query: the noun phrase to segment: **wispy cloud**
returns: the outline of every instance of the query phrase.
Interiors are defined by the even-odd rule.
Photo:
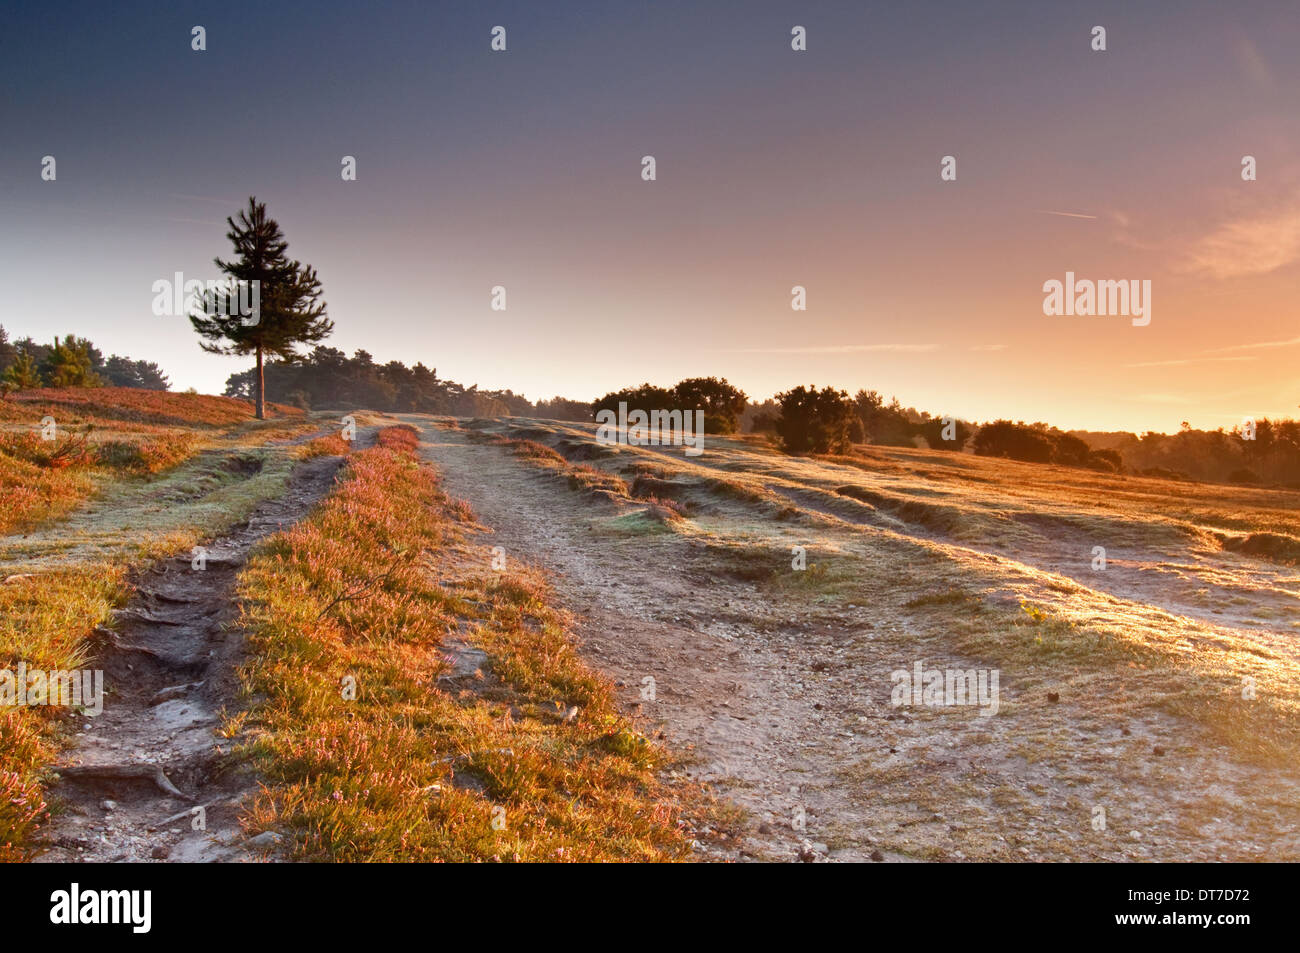
[[[165,217],[161,220],[172,222],[194,224],[202,225],[212,227],[222,227],[223,223],[217,222],[212,222],[188,218]]]
[[[1256,45],[1250,38],[1243,33],[1238,32],[1232,44],[1234,54],[1240,69],[1259,89],[1266,90],[1273,88],[1273,78],[1271,69]]]
[[[1235,357],[1200,357],[1132,363],[1121,365],[1127,368],[1137,368],[1171,366],[1180,366],[1198,363],[1217,362],[1230,362],[1251,361],[1257,359],[1253,356],[1239,356]]]
[[[1060,211],[1038,209],[1037,212],[1050,215],[1091,220],[1096,220],[1099,216],[1086,214]]]
[[[1010,346],[1006,344],[982,344],[980,345],[972,345],[969,350],[976,351],[989,352],[1005,350]]]
[[[1300,345],[1300,336],[1290,339],[1237,345],[1209,350],[1207,353],[1224,353],[1251,350],[1280,348]]]
[[[1300,260],[1300,200],[1295,196],[1282,208],[1272,204],[1268,210],[1249,214],[1220,224],[1208,234],[1193,242],[1183,257],[1180,270],[1220,279],[1267,273]]]
[[[832,345],[800,347],[724,349],[731,353],[798,354],[830,354],[876,352],[924,352],[937,350],[938,344],[873,344],[871,345]]]

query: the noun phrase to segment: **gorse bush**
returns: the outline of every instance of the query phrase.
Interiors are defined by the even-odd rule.
[[[594,417],[602,411],[618,412],[620,403],[626,404],[628,411],[639,410],[649,414],[653,411],[702,411],[705,417],[704,426],[705,433],[733,433],[737,431],[739,419],[747,404],[747,395],[720,377],[684,379],[669,389],[646,383],[639,386],[608,393],[591,404],[590,416]]]
[[[1051,463],[1056,450],[1056,444],[1045,430],[1004,420],[1000,420],[982,426],[975,437],[974,450],[977,455],[1008,458],[1028,462]]]
[[[974,450],[977,455],[999,457],[1035,463],[1052,463],[1069,466],[1084,467],[1102,472],[1120,472],[1124,468],[1121,454],[1114,450],[1093,450],[1086,441],[1073,434],[1063,432],[1040,423],[1031,425],[999,420],[981,427],[974,439]]]
[[[846,393],[827,386],[820,391],[813,387],[800,387],[775,395],[780,407],[780,416],[774,425],[787,453],[840,453],[850,449],[852,424],[856,417],[856,409]]]

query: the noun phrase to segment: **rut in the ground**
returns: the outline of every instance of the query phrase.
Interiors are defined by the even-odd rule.
[[[102,715],[81,718],[76,743],[62,760],[52,800],[57,807],[42,861],[235,861],[266,856],[274,837],[245,841],[239,821],[243,800],[257,788],[252,774],[225,757],[238,739],[224,740],[215,733],[225,712],[238,711],[236,670],[243,657],[243,637],[234,624],[238,613],[234,592],[237,576],[255,543],[301,519],[331,486],[342,458],[330,457],[307,461],[296,468],[284,496],[263,504],[245,524],[207,546],[201,571],[187,553],[144,571],[136,581],[137,592],[127,607],[118,611],[114,629],[99,628],[96,667],[103,669],[104,698]]]

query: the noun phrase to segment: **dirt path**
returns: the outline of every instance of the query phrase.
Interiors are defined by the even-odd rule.
[[[255,543],[302,518],[329,489],[342,459],[328,456],[298,465],[282,498],[263,503],[245,524],[209,545],[202,570],[197,572],[190,556],[178,557],[141,573],[131,605],[119,611],[116,630],[99,629],[105,695],[102,715],[84,718],[75,745],[60,765],[61,782],[52,791],[59,810],[47,834],[49,849],[37,861],[237,861],[265,857],[275,840],[245,842],[239,824],[241,802],[257,788],[253,777],[224,758],[238,739],[224,740],[214,733],[221,725],[221,710],[238,711],[236,669],[244,655],[233,591],[238,573]]]
[[[738,848],[705,847],[705,855],[721,859],[888,860],[1202,860],[1300,857],[1294,819],[1278,777],[1182,742],[1183,723],[1156,710],[1120,719],[1081,699],[1046,705],[1046,689],[1002,673],[1003,715],[995,718],[889,705],[889,673],[904,660],[922,659],[939,669],[979,667],[953,650],[948,634],[909,609],[890,583],[890,564],[863,580],[861,597],[845,604],[800,604],[770,597],[761,587],[731,576],[704,544],[676,533],[629,530],[625,517],[641,507],[594,499],[507,452],[412,414],[407,420],[423,430],[424,454],[441,468],[448,492],[467,500],[507,555],[548,569],[560,603],[573,614],[581,653],[615,680],[625,704],[661,729],[672,749],[694,757],[693,772],[749,814]],[[1107,810],[1110,826],[1100,833],[1090,824],[1099,806]],[[654,678],[655,699],[642,697],[647,678]]]
[[[792,826],[797,810],[809,811],[800,789],[816,770],[807,752],[818,740],[806,731],[813,701],[790,697],[797,676],[787,671],[789,648],[775,638],[761,648],[737,642],[736,634],[753,635],[751,620],[766,615],[762,604],[735,604],[736,632],[704,633],[699,627],[722,617],[713,604],[721,588],[692,589],[690,567],[700,559],[687,545],[661,539],[659,551],[671,564],[645,564],[634,550],[621,548],[592,523],[593,518],[618,516],[619,508],[572,493],[546,475],[523,467],[500,448],[469,443],[462,433],[438,429],[419,417],[408,420],[422,428],[426,454],[442,469],[448,492],[469,501],[480,521],[492,528],[508,556],[537,563],[553,571],[561,605],[575,615],[577,633],[588,661],[615,678],[623,700],[653,722],[661,722],[674,746],[697,757],[697,776],[718,785],[762,820],[744,851],[749,855],[796,856],[805,838]],[[644,679],[654,678],[655,700],[643,699]]]

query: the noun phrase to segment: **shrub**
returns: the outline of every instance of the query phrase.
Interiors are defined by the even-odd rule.
[[[782,440],[783,448],[787,453],[839,453],[849,450],[851,425],[856,416],[856,410],[845,392],[827,386],[818,392],[815,387],[800,387],[775,395],[782,412],[776,424],[776,430]]]
[[[654,411],[702,411],[704,415],[704,429],[706,433],[724,434],[737,432],[740,413],[746,408],[747,396],[724,379],[711,377],[685,379],[671,388],[662,388],[645,382],[641,386],[608,393],[592,403],[592,417],[605,410],[617,412],[620,403],[626,403],[628,411],[641,410],[648,415]]]
[[[1087,464],[1092,450],[1085,441],[1069,433],[1049,432],[1049,436],[1054,442],[1053,462],[1065,465],[1076,466],[1083,466]]]
[[[1087,464],[1090,468],[1100,470],[1107,470],[1111,472],[1121,472],[1123,468],[1123,458],[1119,451],[1111,449],[1092,450]]]
[[[891,446],[914,446],[915,427],[895,397],[887,406],[878,391],[860,389],[853,398],[857,413],[861,420],[867,440],[873,444]]]
[[[155,439],[136,442],[124,441],[108,441],[95,448],[95,458],[98,465],[114,469],[142,474],[153,474],[169,469],[190,457],[194,450],[194,438],[188,434],[176,434]]]
[[[917,431],[926,441],[930,449],[962,450],[972,431],[964,422],[957,420],[952,421],[952,440],[944,439],[945,424],[943,417],[933,417],[916,426]]]
[[[307,442],[300,447],[297,454],[300,459],[313,459],[328,456],[344,456],[350,452],[351,446],[339,433],[334,433],[315,438]]]
[[[1055,453],[1055,443],[1045,431],[1038,428],[1003,420],[999,420],[981,427],[975,438],[974,450],[977,455],[1007,458],[1029,462],[1047,463],[1052,461]]]
[[[376,440],[377,446],[395,450],[400,450],[414,453],[419,445],[419,433],[413,426],[404,424],[384,428],[379,433]]]
[[[94,456],[87,442],[88,431],[80,434],[70,434],[47,441],[31,430],[25,432],[0,434],[0,451],[14,458],[48,469],[64,469],[87,466],[93,462]]]
[[[680,381],[672,390],[673,404],[669,405],[669,409],[679,407],[684,410],[703,410],[705,414],[705,430],[709,433],[735,433],[738,428],[738,420],[747,403],[747,395],[721,378],[708,377],[704,378],[691,378]]]

